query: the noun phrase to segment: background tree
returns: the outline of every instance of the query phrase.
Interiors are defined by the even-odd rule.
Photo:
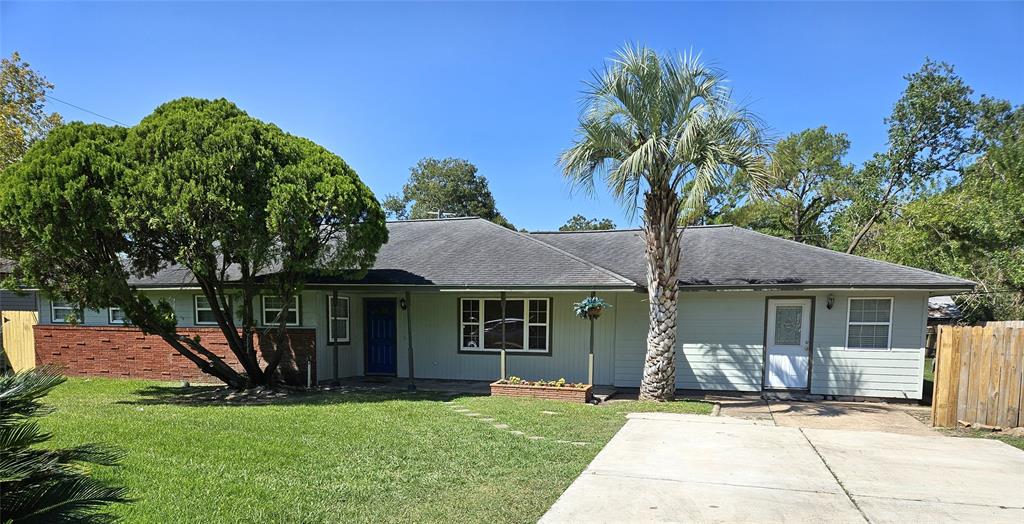
[[[589,219],[579,214],[572,216],[564,225],[559,227],[559,231],[580,231],[603,230],[610,230],[616,227],[613,221],[609,218],[597,219],[598,218]]]
[[[436,218],[440,216],[474,216],[486,219],[511,229],[515,229],[496,208],[495,200],[489,188],[486,178],[478,174],[476,166],[466,160],[454,158],[437,159],[433,158],[423,158],[411,169],[409,180],[403,187],[402,195],[388,195],[383,204],[389,215],[398,219],[408,219]]]
[[[716,188],[703,215],[697,218],[696,222],[711,224],[728,223],[796,241],[822,246],[827,244],[827,225],[831,216],[851,195],[850,186],[854,171],[852,165],[842,162],[851,144],[844,133],[829,133],[826,126],[793,133],[775,144],[769,175],[768,186],[762,198],[752,199],[746,197],[750,192],[750,181],[742,175],[733,178],[723,187]]]
[[[965,170],[962,179],[939,193],[907,203],[893,220],[880,226],[876,239],[866,247],[866,255],[971,279],[979,283],[978,292],[955,296],[968,321],[1024,319],[1024,108],[1010,109],[1009,103],[989,99],[986,103],[1003,110],[988,113],[979,127],[982,131],[979,139],[991,146],[980,160]]]
[[[767,196],[769,214],[789,239],[823,246],[825,240],[821,220],[850,196],[849,185],[854,166],[842,162],[851,144],[844,133],[829,133],[826,127],[822,126],[790,135],[776,144],[772,158],[770,187]]]
[[[54,127],[63,121],[58,113],[45,113],[46,92],[54,87],[43,76],[31,69],[28,63],[23,61],[16,51],[10,57],[0,60],[0,172],[13,163],[20,159],[33,143],[41,139]]]
[[[943,173],[958,172],[968,158],[977,151],[977,143],[972,134],[972,129],[977,119],[977,107],[971,98],[972,90],[954,71],[952,65],[927,60],[919,71],[906,76],[907,87],[886,120],[888,127],[888,149],[869,160],[856,178],[854,203],[845,210],[837,223],[839,227],[838,242],[846,242],[846,253],[854,253],[876,223],[887,218],[898,205],[937,189],[944,181],[939,178]]]
[[[357,273],[371,266],[387,235],[383,212],[371,192],[342,160],[321,147],[251,117],[227,101],[184,98],[164,104],[131,129],[74,123],[54,129],[49,137],[33,146],[21,161],[0,174],[0,228],[7,238],[0,245],[0,257],[16,261],[8,286],[19,280],[84,308],[121,307],[129,321],[146,333],[156,334],[207,373],[236,388],[271,384],[281,359],[290,349],[286,322],[291,301],[310,272]],[[198,339],[179,334],[172,306],[165,301],[155,303],[128,283],[129,276],[148,277],[176,264],[193,275],[243,373],[238,373]],[[257,353],[254,303],[260,292],[281,296],[285,306],[278,320],[274,349],[263,355],[264,367]]]
[[[93,465],[116,466],[121,454],[114,450],[89,444],[68,448],[39,447],[52,438],[52,434],[44,431],[34,419],[53,411],[41,402],[42,398],[65,379],[45,369],[37,369],[0,376],[0,481],[0,514],[5,523],[39,522],[106,522],[112,519],[101,510],[109,504],[127,502],[127,489],[96,480],[85,466]]]
[[[759,182],[765,177],[764,146],[758,120],[732,104],[723,73],[702,64],[695,56],[661,56],[648,48],[627,46],[588,84],[575,143],[560,156],[563,172],[575,187],[593,191],[595,178],[603,178],[609,189],[631,212],[642,206],[650,315],[646,354],[640,397],[647,400],[669,400],[675,390],[677,324],[681,218],[699,215],[711,190],[740,169]]]

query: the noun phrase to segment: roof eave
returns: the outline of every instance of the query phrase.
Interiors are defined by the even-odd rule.
[[[879,290],[897,291],[902,290],[927,291],[934,293],[952,293],[975,290],[976,284],[972,283],[947,283],[945,284],[772,284],[740,285],[708,285],[690,286],[684,285],[680,286],[680,291],[769,291],[773,290],[800,291],[835,291],[858,290],[862,291]]]

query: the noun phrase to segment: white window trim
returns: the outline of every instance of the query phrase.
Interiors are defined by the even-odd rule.
[[[57,320],[55,313],[56,310],[67,310],[78,315],[78,323],[84,323],[84,314],[72,304],[65,302],[62,304],[70,304],[58,306],[56,301],[50,299],[50,322],[54,324],[62,324],[69,323],[64,319]]]
[[[340,296],[328,295],[328,342],[333,343],[347,343],[351,341],[351,301],[349,296]],[[347,329],[346,337],[342,338],[335,338],[333,333],[335,320],[345,318]],[[344,300],[347,304],[346,308],[347,316],[334,316],[334,301],[335,297],[339,300]]]
[[[469,352],[501,353],[501,348],[484,348],[484,316],[485,300],[501,301],[501,297],[460,297],[458,305],[459,317],[459,343],[460,351]],[[552,318],[551,299],[546,297],[515,297],[506,298],[506,302],[513,301],[522,301],[524,306],[524,315],[523,344],[529,346],[529,326],[546,326],[545,349],[505,349],[506,353],[543,354],[549,354],[551,350],[551,323]],[[546,323],[529,323],[529,304],[530,300],[543,300],[546,304]],[[463,303],[468,300],[477,301],[479,309],[479,320],[475,323],[464,321],[463,310]],[[466,325],[476,325],[478,329],[478,335],[481,346],[475,347],[463,346],[465,329]]]
[[[864,351],[892,351],[892,333],[893,315],[895,299],[891,296],[858,296],[856,297],[848,297],[847,308],[846,333],[844,341],[845,350]],[[889,318],[889,322],[855,322],[856,325],[888,325],[887,342],[887,348],[873,348],[849,347],[849,334],[851,323],[850,319],[852,302],[854,300],[889,300],[890,304]]]
[[[126,321],[122,320],[114,320],[113,314],[114,310],[122,311],[122,309],[118,307],[108,307],[108,323],[114,325],[124,325]]]
[[[199,321],[199,311],[208,311],[212,312],[212,307],[206,307],[200,308],[198,301],[201,298],[206,298],[205,295],[193,295],[193,312],[194,310],[193,320],[195,325],[217,325],[217,321]]]
[[[301,315],[299,295],[293,295],[293,306],[289,311],[295,311],[296,322],[292,323],[285,323],[286,326],[301,326]],[[261,295],[261,314],[260,319],[263,326],[273,326],[278,325],[276,322],[272,323],[266,323],[266,316],[267,310],[266,303],[266,298],[271,297],[279,297],[276,295]],[[282,311],[279,309],[272,309],[269,311]]]

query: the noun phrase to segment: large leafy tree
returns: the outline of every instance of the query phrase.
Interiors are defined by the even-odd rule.
[[[572,217],[563,225],[559,227],[559,231],[582,231],[605,230],[615,229],[616,226],[612,220],[608,218],[599,219],[595,218],[587,218],[583,215],[577,214]]]
[[[699,220],[705,223],[729,223],[777,236],[815,245],[826,245],[829,218],[850,198],[854,168],[843,161],[851,144],[844,133],[830,133],[826,126],[790,134],[775,145],[769,172],[768,186],[762,198],[755,199],[747,198],[750,190],[750,181],[745,177],[736,177],[715,191],[704,214]]]
[[[824,243],[821,220],[850,196],[849,186],[853,171],[852,165],[842,162],[851,144],[844,133],[829,133],[827,127],[823,126],[790,135],[777,143],[772,158],[771,177],[767,208],[771,217],[785,233],[786,237],[796,241],[820,245]]]
[[[587,85],[583,110],[574,144],[560,156],[563,172],[575,187],[593,190],[597,178],[603,179],[611,193],[631,211],[642,208],[650,315],[646,354],[640,396],[649,400],[669,400],[675,391],[677,325],[681,219],[699,214],[693,211],[703,209],[709,192],[738,170],[760,182],[765,176],[764,144],[758,120],[732,103],[722,72],[704,65],[694,56],[661,56],[649,48],[627,46]]]
[[[90,474],[88,467],[93,465],[116,466],[120,458],[119,451],[91,444],[81,445],[69,448],[55,448],[45,445],[53,435],[43,430],[35,419],[53,410],[40,401],[48,392],[65,380],[47,369],[36,369],[0,376],[0,495],[0,514],[4,523],[91,522],[107,522],[113,519],[102,510],[109,504],[127,502],[127,490],[100,480]]]
[[[84,308],[121,307],[131,324],[160,337],[205,372],[236,388],[271,384],[283,356],[291,350],[286,325],[288,307],[310,273],[357,273],[371,266],[387,234],[382,210],[372,193],[344,161],[318,145],[251,117],[228,101],[184,98],[164,104],[131,129],[74,123],[56,129],[0,177],[0,257],[12,258],[16,265],[8,285],[20,280]],[[243,369],[240,373],[204,345],[202,340],[179,334],[172,307],[166,301],[154,302],[130,284],[130,277],[151,276],[172,266],[187,269],[207,300],[232,353]],[[274,349],[258,354],[254,301],[261,291],[283,297],[284,307],[273,335]]]
[[[32,144],[46,136],[48,132],[62,122],[61,116],[56,112],[50,113],[45,112],[46,93],[54,87],[45,77],[33,70],[27,62],[23,61],[16,51],[10,57],[0,60],[0,171],[20,159]]]
[[[389,215],[398,219],[416,219],[445,217],[474,216],[486,219],[511,229],[516,229],[498,210],[486,178],[478,173],[477,167],[467,160],[455,158],[436,159],[424,158],[411,168],[409,180],[403,187],[402,195],[388,195],[383,204]]]
[[[853,204],[845,210],[837,223],[840,230],[834,242],[844,242],[847,254],[855,252],[877,223],[891,216],[894,209],[911,200],[934,191],[943,184],[942,174],[951,174],[955,178],[970,157],[977,152],[978,145],[972,130],[978,116],[976,104],[971,98],[973,91],[955,72],[950,64],[928,60],[919,71],[906,76],[907,86],[886,121],[888,128],[888,146],[886,151],[877,154],[866,163],[855,179]]]
[[[977,292],[956,296],[969,321],[1024,319],[1024,108],[1011,109],[1009,103],[985,98],[982,119],[979,123],[980,139],[989,148],[979,160],[964,171],[963,178],[938,194],[927,196],[902,206],[895,218],[879,227],[878,235],[867,247],[867,255],[968,278],[979,282]]]

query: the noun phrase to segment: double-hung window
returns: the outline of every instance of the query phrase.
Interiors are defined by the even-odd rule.
[[[891,348],[891,327],[893,298],[850,298],[848,306],[847,349],[887,350]]]
[[[278,325],[284,304],[283,298],[279,296],[262,296],[262,309],[263,315],[262,319],[264,325]],[[287,312],[285,320],[287,326],[299,326],[299,308],[300,304],[298,295],[292,297],[293,301]]]
[[[502,301],[498,298],[462,298],[460,302],[460,348],[465,351],[501,351],[504,330],[504,347],[505,351],[547,353],[550,346],[550,301],[546,298],[513,298],[505,300],[506,308],[504,318],[501,311]]]
[[[118,307],[113,307],[108,308],[108,323],[113,324],[122,325],[126,323],[126,318],[122,309]]]
[[[194,298],[195,324],[200,325],[211,325],[216,324],[216,319],[209,301],[205,295],[195,295]]]
[[[205,295],[194,295],[195,325],[213,325],[217,324],[215,315],[209,301]],[[224,313],[230,318],[234,318],[232,296],[227,297],[228,303],[224,309]]]
[[[51,303],[51,322],[56,323],[68,323],[74,321],[82,322],[83,318],[82,312],[73,303],[54,300]]]
[[[328,295],[328,341],[334,343],[346,343],[350,341],[350,301],[348,297]]]

